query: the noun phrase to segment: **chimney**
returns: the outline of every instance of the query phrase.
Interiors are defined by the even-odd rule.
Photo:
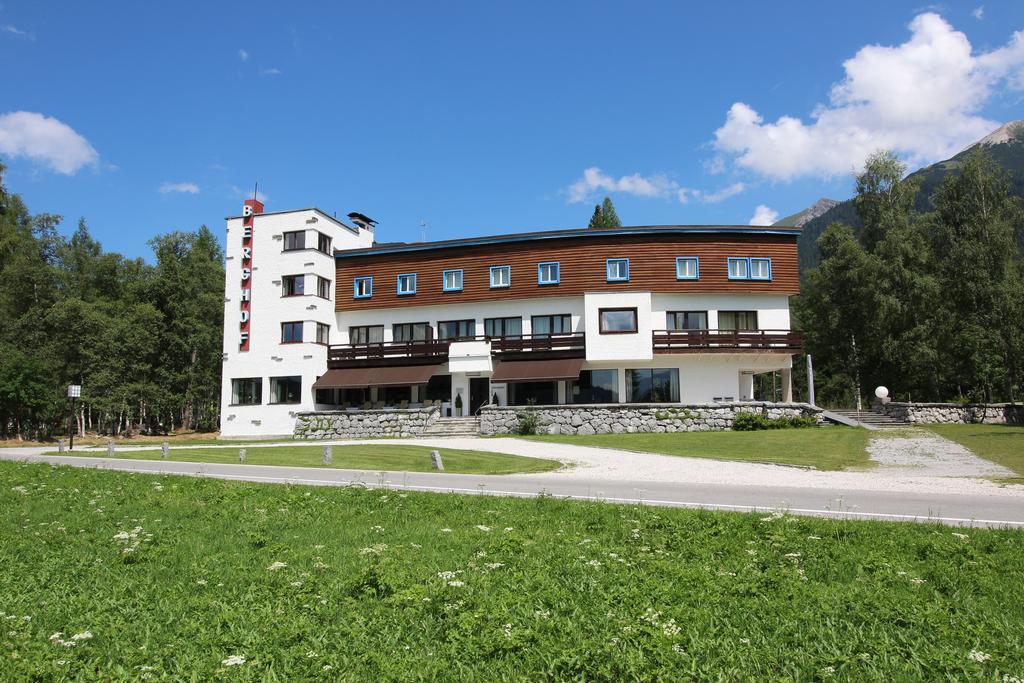
[[[378,222],[363,214],[356,212],[350,212],[347,216],[358,228],[373,232],[374,227]]]

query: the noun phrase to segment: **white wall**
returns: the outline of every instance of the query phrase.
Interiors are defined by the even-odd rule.
[[[312,384],[326,369],[327,347],[316,343],[316,322],[331,326],[330,342],[335,344],[338,339],[334,309],[335,262],[333,256],[311,249],[283,252],[283,231],[305,230],[307,246],[317,247],[316,230],[332,237],[332,249],[352,249],[372,244],[372,233],[347,227],[315,209],[298,211],[255,215],[253,228],[252,255],[250,343],[248,352],[239,351],[242,280],[242,218],[229,218],[226,228],[224,359],[222,376],[221,431],[224,436],[292,434],[295,411],[314,409]],[[298,404],[270,405],[270,376],[302,376],[302,402]],[[263,381],[263,405],[231,406],[231,379],[261,377]],[[305,296],[282,297],[282,279],[283,275],[305,275]],[[281,322],[303,321],[303,343],[281,344]],[[316,275],[331,280],[330,300],[317,297]]]
[[[653,357],[652,332],[652,295],[648,292],[584,293],[586,345],[586,357],[588,361],[596,361],[618,359],[649,359]],[[601,334],[599,327],[599,308],[633,308],[637,308],[637,332],[630,334]]]

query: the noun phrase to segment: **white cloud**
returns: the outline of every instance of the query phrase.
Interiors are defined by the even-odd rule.
[[[13,25],[9,24],[2,27],[2,31],[30,41],[34,41],[36,37],[34,33],[28,32],[20,29]]]
[[[266,69],[260,70],[260,74],[266,76],[274,76],[281,75],[282,71],[277,68],[270,68]]]
[[[756,207],[754,214],[750,220],[748,225],[759,226],[765,226],[774,224],[778,220],[779,216],[778,212],[765,205],[761,204]]]
[[[241,62],[246,62],[249,58],[249,53],[243,49],[238,49],[238,56]]]
[[[966,36],[933,12],[916,16],[909,25],[911,36],[907,42],[895,47],[868,45],[844,62],[845,78],[831,88],[828,105],[819,105],[810,114],[811,123],[788,115],[769,123],[747,103],[737,102],[728,111],[724,125],[715,132],[714,146],[719,152],[731,155],[739,166],[772,180],[789,180],[802,176],[830,177],[849,172],[861,166],[867,155],[879,149],[893,149],[913,165],[946,158],[1000,125],[977,114],[1002,81],[1014,89],[1024,89],[1024,31],[1014,33],[1006,47],[975,55]]]
[[[25,157],[64,175],[71,175],[86,166],[96,166],[100,155],[85,138],[63,122],[36,112],[17,111],[0,115],[0,153],[12,157]]]
[[[984,16],[984,6],[979,6],[973,10],[971,14],[974,18],[978,20],[982,20]]]
[[[710,203],[717,203],[745,190],[747,185],[738,182],[714,192],[709,192],[688,188],[662,174],[644,176],[637,173],[616,178],[605,173],[599,167],[591,167],[584,170],[582,177],[570,185],[565,190],[570,204],[586,202],[594,198],[599,192],[608,193],[619,193],[648,198],[674,199],[685,205],[692,199]]]
[[[169,182],[165,182],[159,187],[159,192],[163,194],[172,193],[177,193],[198,194],[200,190],[199,186],[193,182],[179,182],[175,183]]]

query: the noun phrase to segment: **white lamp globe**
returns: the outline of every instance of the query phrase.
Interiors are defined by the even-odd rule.
[[[886,387],[880,386],[875,389],[875,396],[880,399],[884,399],[888,397],[889,391]]]

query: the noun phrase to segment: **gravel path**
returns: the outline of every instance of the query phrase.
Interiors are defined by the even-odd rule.
[[[963,494],[1024,497],[1024,486],[998,484],[978,477],[1005,477],[1013,474],[998,466],[975,457],[957,444],[920,430],[922,434],[909,436],[878,434],[872,442],[872,457],[879,453],[879,467],[861,471],[827,472],[788,466],[673,456],[613,449],[538,442],[511,438],[398,439],[373,441],[380,444],[414,444],[440,448],[479,450],[559,460],[568,466],[544,476],[549,477],[599,482],[646,481],[659,483],[720,484],[753,487],[788,487],[818,489]],[[314,445],[368,444],[359,440],[321,441]],[[245,445],[249,449],[277,445],[299,445],[294,442]],[[955,464],[945,462],[945,452],[954,453],[955,448]],[[160,450],[155,446],[122,450]],[[82,450],[102,453],[102,448]],[[239,449],[238,445],[228,445],[224,448]],[[532,475],[505,475],[510,478]],[[932,445],[934,438],[942,447]]]
[[[924,429],[907,429],[889,434],[881,432],[874,435],[867,449],[871,459],[877,462],[888,472],[903,473],[934,477],[982,477],[1003,478],[1014,477],[1015,473],[1007,468],[978,457],[962,445]]]

